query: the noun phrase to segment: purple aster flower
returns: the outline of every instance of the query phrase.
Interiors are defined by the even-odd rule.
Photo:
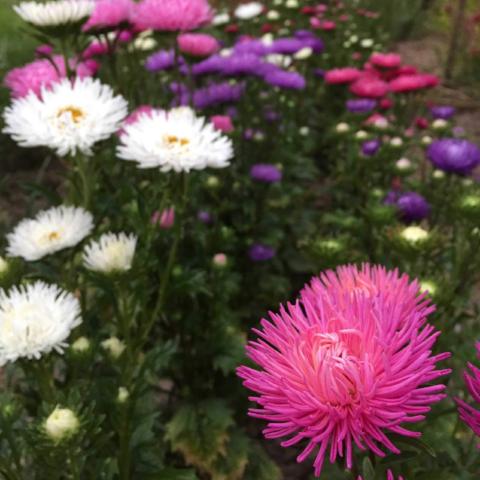
[[[199,109],[204,109],[216,105],[227,103],[231,103],[239,101],[244,91],[244,86],[241,84],[237,84],[233,85],[227,82],[216,84],[212,84],[206,87],[199,89],[194,92],[193,102],[195,107]]]
[[[244,75],[263,76],[274,66],[265,62],[258,56],[252,53],[243,53],[241,54],[235,54],[224,58],[224,62],[221,71],[222,74],[228,76],[237,76]]]
[[[224,64],[225,58],[219,55],[212,55],[212,56],[192,66],[191,71],[193,75],[198,76],[221,72]]]
[[[276,254],[275,249],[269,246],[262,244],[253,244],[249,249],[248,254],[250,259],[255,262],[260,262],[267,261],[273,258]]]
[[[325,76],[325,70],[320,68],[316,68],[315,70],[314,68],[314,74],[316,77],[321,78],[323,79]]]
[[[377,106],[377,101],[372,99],[362,98],[352,99],[346,101],[346,107],[348,111],[354,113],[365,114],[370,112]]]
[[[254,54],[258,56],[263,56],[271,53],[271,47],[260,40],[256,39],[254,40],[248,40],[239,42],[234,46],[234,50],[235,54]]]
[[[400,213],[401,218],[405,221],[408,222],[420,221],[427,217],[430,213],[430,205],[423,196],[415,192],[407,192],[400,195],[396,201],[396,205]]]
[[[267,122],[272,123],[279,121],[281,117],[281,115],[271,107],[267,107],[264,111],[264,117]]]
[[[362,145],[361,150],[364,155],[369,156],[373,156],[377,153],[381,146],[381,141],[378,139],[373,139],[371,140],[365,141]]]
[[[161,50],[153,54],[148,57],[145,62],[145,68],[152,73],[155,72],[171,69],[175,66],[175,54],[174,50]],[[180,65],[184,64],[184,60],[180,57],[178,62]]]
[[[276,87],[288,89],[301,90],[306,87],[306,81],[303,76],[296,72],[292,72],[286,71],[279,69],[275,69],[268,73],[264,77],[264,81],[269,84]]]
[[[445,138],[434,141],[429,147],[427,151],[427,156],[436,168],[449,172],[465,175],[470,174],[474,168],[480,164],[480,150],[475,144],[463,139],[449,138]]]
[[[300,50],[305,47],[304,41],[297,38],[279,38],[272,43],[270,48],[272,53],[283,54],[294,54]]]
[[[273,183],[280,182],[282,178],[282,173],[280,169],[276,166],[271,164],[256,164],[251,167],[250,172],[250,177],[254,180],[259,182],[268,183]]]
[[[454,107],[445,105],[446,106],[434,106],[430,108],[430,112],[433,118],[438,119],[442,119],[447,120],[454,116],[456,110]]]
[[[202,210],[197,213],[197,219],[201,222],[208,225],[209,223],[210,225],[213,221],[213,218],[211,214],[208,211]]]
[[[399,197],[399,193],[396,191],[392,190],[388,192],[384,200],[384,204],[387,205],[397,206],[396,205],[397,201]]]

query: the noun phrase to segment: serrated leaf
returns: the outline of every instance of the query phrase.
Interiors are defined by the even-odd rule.
[[[225,446],[229,438],[228,429],[233,424],[232,412],[221,399],[209,399],[195,404],[188,404],[179,408],[173,418],[166,426],[166,438],[172,445],[172,449],[182,453],[187,462],[202,469],[208,470],[209,466],[215,461],[219,454],[225,451]]]

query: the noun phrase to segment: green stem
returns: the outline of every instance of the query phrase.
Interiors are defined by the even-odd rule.
[[[22,471],[21,455],[19,450],[11,428],[10,424],[5,426],[4,433],[10,448],[15,466],[18,472]]]
[[[171,275],[177,256],[178,248],[183,235],[183,215],[187,200],[188,186],[188,178],[187,174],[182,174],[181,183],[181,189],[180,196],[175,213],[175,237],[170,250],[166,266],[161,279],[156,303],[141,337],[141,346],[148,338],[149,334],[164,306],[165,299]]]
[[[71,469],[71,479],[74,480],[81,480],[80,470],[79,467],[77,457],[74,452],[70,451],[68,456],[69,460],[69,464]]]
[[[131,465],[130,442],[130,425],[129,414],[127,406],[123,406],[121,426],[119,434],[120,441],[119,450],[118,466],[119,468],[119,476],[121,480],[129,480],[130,478]]]
[[[54,397],[54,392],[53,377],[50,370],[48,364],[44,360],[40,359],[33,368],[38,384],[39,389],[42,400],[47,401],[45,402],[53,403]]]
[[[88,209],[90,202],[91,195],[90,184],[93,180],[92,178],[88,178],[89,176],[89,168],[88,159],[82,155],[78,155],[76,161],[77,171],[79,175],[80,181],[81,203],[84,208]]]

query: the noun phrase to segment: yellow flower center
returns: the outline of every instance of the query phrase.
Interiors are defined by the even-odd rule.
[[[68,113],[70,117],[75,124],[77,124],[85,117],[85,113],[80,108],[72,106],[68,106],[60,109],[57,114],[57,117],[62,117]]]
[[[167,145],[172,147],[177,145],[184,146],[188,145],[191,142],[186,138],[179,138],[178,136],[174,135],[167,135],[165,138],[165,143],[166,141]]]
[[[60,237],[59,233],[55,231],[54,231],[49,234],[48,235],[47,237],[49,241],[54,241],[59,239]]]

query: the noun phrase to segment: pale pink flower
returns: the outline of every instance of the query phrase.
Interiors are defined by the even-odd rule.
[[[129,125],[137,122],[141,115],[149,115],[155,110],[153,106],[147,105],[141,105],[131,112],[124,121],[123,126]],[[124,131],[124,127],[117,132],[118,137],[119,136],[123,135]],[[156,214],[161,215],[157,211],[154,215]]]
[[[29,92],[33,91],[36,95],[40,95],[42,87],[50,88],[55,83],[59,81],[66,76],[66,72],[64,58],[59,55],[55,55],[51,60],[43,59],[36,60],[22,67],[15,68],[8,72],[4,79],[4,85],[11,90],[11,93],[14,98],[20,98],[26,96]],[[70,67],[78,77],[82,78],[92,76],[96,70],[95,68],[96,64],[81,62],[70,60]]]
[[[137,30],[144,30],[151,29],[163,31],[187,31],[194,30],[206,24],[210,23],[213,17],[213,11],[209,5],[207,0],[142,0],[135,5],[131,17],[131,21]]]
[[[178,45],[181,52],[193,56],[200,57],[204,57],[212,55],[220,49],[220,45],[217,39],[211,35],[198,33],[185,33],[179,35],[177,39]]]
[[[422,434],[405,429],[406,424],[422,421],[433,403],[444,398],[444,385],[430,383],[451,371],[436,369],[436,363],[449,357],[449,353],[431,354],[432,349],[439,334],[426,320],[435,309],[416,281],[410,282],[408,276],[367,264],[362,267],[346,266],[322,274],[305,287],[296,303],[281,307],[280,313],[270,313],[270,320],[262,320],[260,329],[253,330],[260,338],[249,343],[247,353],[261,370],[243,366],[237,370],[245,386],[258,394],[250,398],[260,406],[251,409],[249,415],[269,421],[263,433],[267,439],[286,437],[281,446],[288,447],[304,441],[304,449],[297,459],[300,463],[316,450],[314,469],[319,476],[327,453],[332,464],[339,457],[345,458],[346,467],[352,468],[354,447],[370,451],[383,458],[385,450],[398,454],[399,450],[389,438],[387,432],[416,438]]]
[[[215,129],[220,131],[224,133],[230,133],[234,131],[234,128],[231,117],[227,115],[215,115],[210,118],[210,119]]]
[[[86,31],[93,28],[97,29],[101,29],[115,27],[128,21],[130,17],[134,4],[133,0],[97,0],[93,11],[85,25],[83,26],[83,30]]]

